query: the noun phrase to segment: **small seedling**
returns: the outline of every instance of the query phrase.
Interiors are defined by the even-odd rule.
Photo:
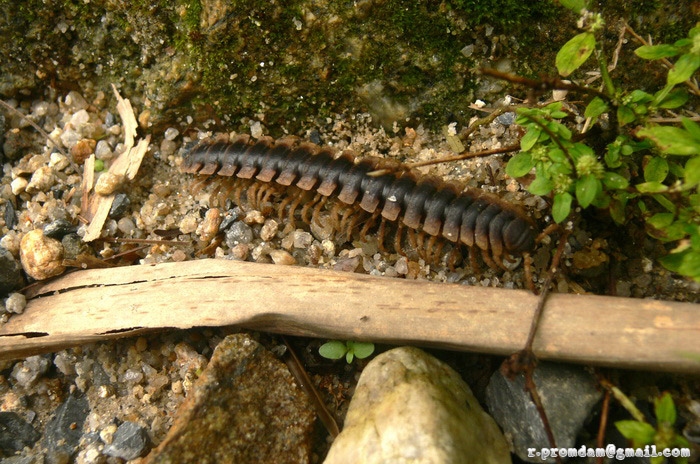
[[[648,445],[655,445],[658,453],[667,448],[689,448],[690,446],[687,440],[673,429],[676,421],[676,409],[671,395],[667,392],[654,400],[654,407],[657,424],[655,428],[644,419],[636,408],[633,414],[638,420],[625,420],[616,422],[615,426],[624,437],[631,441],[634,448],[642,448]],[[651,457],[650,463],[655,464],[661,464],[666,459],[662,456]],[[675,463],[687,463],[688,459],[684,457],[672,458]]]
[[[342,341],[332,340],[319,347],[319,354],[324,358],[336,360],[345,356],[346,361],[348,364],[352,363],[354,358],[363,359],[369,356],[373,353],[375,348],[373,343],[365,342]]]

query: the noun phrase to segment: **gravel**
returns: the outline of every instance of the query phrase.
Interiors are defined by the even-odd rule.
[[[160,133],[153,133],[149,151],[136,179],[127,186],[116,181],[106,186],[119,192],[99,239],[87,245],[80,241],[86,230],[81,218],[81,173],[76,173],[71,161],[78,164],[88,148],[107,166],[124,150],[122,126],[101,91],[86,98],[74,91],[55,99],[10,101],[11,105],[43,127],[54,141],[70,153],[70,160],[14,114],[5,114],[3,175],[0,182],[0,290],[6,296],[22,287],[24,279],[18,268],[22,255],[25,273],[36,280],[63,272],[62,256],[74,259],[85,253],[121,265],[190,260],[203,254],[219,258],[301,265],[402,278],[510,288],[524,288],[522,266],[510,271],[458,269],[392,253],[381,253],[375,236],[349,243],[333,239],[329,222],[307,226],[298,221],[295,228],[275,216],[229,204],[212,207],[209,188],[193,188],[193,177],[178,173],[184,145],[213,134],[214,121],[206,121],[194,128],[186,121],[177,122]],[[219,331],[195,330],[83,346],[21,361],[0,363],[0,394],[3,410],[15,412],[38,430],[55,423],[55,432],[22,453],[39,454],[48,447],[55,456],[66,452],[80,462],[99,462],[118,438],[118,429],[130,422],[140,437],[146,429],[149,443],[156,447],[170,426],[172,416],[223,334]],[[423,161],[453,155],[445,138],[422,127],[377,129],[367,114],[336,116],[308,122],[309,134],[339,150],[352,149],[357,153],[406,161]],[[534,219],[544,225],[550,222],[546,200],[530,196],[519,182],[506,177],[502,155],[422,167],[421,172],[492,192],[523,205]],[[662,297],[697,302],[698,285],[676,278],[652,261],[630,255],[615,289],[621,293],[639,297]],[[584,291],[605,265],[597,264],[586,270],[573,269],[573,262],[595,262],[600,252],[609,254],[583,220],[578,220],[563,257],[564,272],[555,282],[559,291]],[[469,141],[471,151],[509,145],[519,137],[519,130],[504,114],[500,120],[477,130]],[[549,255],[557,240],[547,240],[534,256],[535,276],[542,283]],[[4,301],[3,321],[23,311],[21,299],[16,292]],[[643,237],[635,252],[656,253],[659,245]],[[69,430],[59,427],[70,412],[79,429],[75,439]],[[123,239],[168,240],[167,244],[142,246]],[[265,134],[262,115],[250,123],[248,127]],[[38,252],[50,247],[50,257]],[[29,256],[41,265],[32,267]]]

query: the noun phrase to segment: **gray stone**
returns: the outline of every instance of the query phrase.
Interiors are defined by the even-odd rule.
[[[468,386],[453,369],[416,348],[404,347],[386,352],[378,356],[367,365],[360,378],[346,417],[344,429],[332,445],[325,462],[327,464],[356,463],[511,463],[508,445],[493,419],[481,408]]]
[[[141,456],[148,450],[149,444],[149,438],[147,430],[136,423],[127,421],[120,425],[114,435],[112,443],[104,447],[103,453],[109,456],[116,457],[126,460],[131,460]]]
[[[14,290],[18,289],[24,285],[24,280],[22,276],[21,267],[20,263],[16,261],[10,252],[1,247],[0,248],[0,297],[5,296]]]
[[[540,363],[535,370],[534,379],[556,441],[557,447],[575,447],[576,438],[591,410],[601,397],[601,392],[597,390],[594,377],[580,367],[551,363]],[[492,415],[512,442],[516,454],[522,459],[528,462],[555,462],[551,457],[546,461],[538,457],[528,457],[528,448],[537,450],[551,447],[537,410],[524,386],[524,377],[520,374],[513,381],[509,380],[498,371],[492,375],[486,391],[486,402]]]
[[[226,231],[225,238],[227,245],[232,248],[234,246],[238,244],[245,244],[250,243],[253,239],[254,234],[252,228],[243,222],[239,221],[232,224],[230,228]]]
[[[90,410],[87,399],[83,396],[71,395],[68,399],[57,408],[53,416],[46,425],[45,434],[43,440],[47,449],[47,461],[52,462],[60,461],[66,457],[70,458],[75,452],[83,432],[83,424]]]
[[[36,431],[32,425],[28,423],[15,412],[0,412],[0,456],[6,456],[21,451],[24,447],[31,446],[42,436]]]

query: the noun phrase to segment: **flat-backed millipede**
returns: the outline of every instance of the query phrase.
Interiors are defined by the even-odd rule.
[[[432,177],[418,175],[401,163],[370,156],[357,160],[348,152],[341,153],[290,137],[275,141],[268,136],[253,141],[246,134],[228,142],[201,142],[186,152],[181,168],[182,172],[207,176],[202,184],[218,179],[212,194],[214,198],[235,194],[239,205],[244,188],[248,199],[254,206],[264,204],[274,196],[285,197],[277,209],[281,217],[288,216],[293,222],[296,210],[303,203],[301,217],[306,222],[314,221],[324,206],[332,210],[338,232],[346,232],[348,241],[357,226],[362,223],[361,238],[376,225],[382,245],[387,224],[396,228],[394,239],[395,248],[401,253],[402,230],[406,228],[413,241],[422,243],[428,236],[427,248],[440,247],[445,241],[468,247],[472,267],[476,261],[472,250],[479,249],[485,263],[494,268],[505,268],[502,259],[527,253],[535,247],[536,230],[533,221],[520,209],[492,194],[471,188],[466,190]]]

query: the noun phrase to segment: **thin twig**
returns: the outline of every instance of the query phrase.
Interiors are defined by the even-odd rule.
[[[605,433],[607,426],[607,422],[609,410],[610,396],[610,391],[606,390],[604,395],[598,432],[597,437],[597,448],[604,448]],[[604,460],[603,456],[597,458],[596,464],[603,464]]]
[[[0,104],[4,107],[9,111],[17,115],[26,121],[51,143],[61,154],[67,158],[76,173],[80,174],[80,171],[71,156],[70,156],[55,142],[51,138],[47,132],[26,115],[21,112],[7,103],[3,100],[0,100]]]
[[[500,148],[485,150],[474,152],[468,152],[466,151],[457,155],[437,159],[411,163],[407,163],[407,166],[412,169],[413,168],[437,164],[462,160],[476,157],[489,156],[489,155],[506,153],[520,150],[520,143],[510,145]]]
[[[542,91],[563,90],[573,91],[585,94],[594,95],[599,97],[608,103],[612,103],[609,95],[596,89],[578,85],[570,82],[565,82],[557,77],[545,77],[539,80],[531,79],[508,73],[501,72],[494,69],[486,68],[480,70],[482,74],[529,87],[533,89]]]
[[[333,438],[337,437],[340,432],[339,428],[334,418],[324,403],[292,347],[285,337],[280,336],[287,349],[283,358],[291,373],[295,378],[301,387],[307,394],[310,400],[314,406],[319,418],[324,425],[328,432]]]

